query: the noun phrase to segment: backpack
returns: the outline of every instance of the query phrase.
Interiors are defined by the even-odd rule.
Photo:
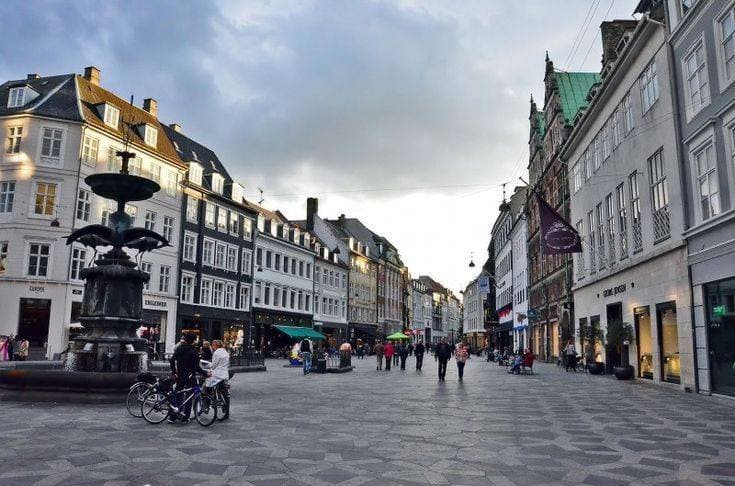
[[[311,352],[311,349],[310,344],[308,340],[304,339],[303,341],[302,339],[300,346],[300,350],[302,353],[305,352]]]

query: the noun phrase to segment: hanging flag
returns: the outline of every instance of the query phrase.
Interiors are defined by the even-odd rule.
[[[490,281],[488,276],[480,276],[479,279],[479,292],[482,293],[489,293],[490,291]]]
[[[572,253],[578,253],[582,252],[580,236],[576,230],[540,196],[536,194],[539,210],[541,230],[541,248],[542,254],[548,255]]]

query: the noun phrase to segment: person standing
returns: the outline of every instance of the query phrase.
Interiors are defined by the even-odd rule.
[[[210,362],[212,359],[213,354],[211,345],[209,341],[203,341],[202,346],[201,352],[200,353],[200,357],[202,360]]]
[[[446,337],[442,337],[440,342],[435,346],[435,357],[438,362],[438,373],[440,381],[445,381],[446,372],[448,360],[450,359],[452,354],[451,347],[446,341]]]
[[[175,380],[175,390],[181,390],[196,385],[196,381],[195,372],[206,377],[209,373],[202,369],[199,362],[199,357],[195,347],[193,346],[196,336],[192,333],[186,333],[183,338],[184,342],[177,347],[169,361],[171,370]],[[189,422],[193,400],[189,400],[184,405],[183,415],[179,418],[185,423]],[[177,417],[177,413],[182,411],[170,409],[167,421],[170,423],[174,423]],[[174,402],[178,409],[180,401],[186,399],[186,396],[181,396],[180,392],[174,391]]]
[[[400,369],[405,371],[406,367],[406,362],[407,358],[409,355],[409,347],[405,345],[403,345],[400,349]]]
[[[575,369],[576,365],[576,357],[577,353],[574,345],[571,339],[570,339],[567,344],[564,351],[565,355],[565,371],[569,371],[570,367],[571,368]]]
[[[394,351],[393,364],[398,367],[399,361],[400,350],[402,345],[403,344],[399,343],[398,344],[394,346]]]
[[[419,341],[414,350],[416,361],[416,370],[421,371],[422,369],[423,359],[425,351],[425,347],[422,341]]]
[[[455,352],[455,358],[457,366],[459,381],[463,381],[463,376],[466,362],[469,357],[469,353],[466,345],[462,342],[460,342]]]
[[[384,346],[381,341],[377,341],[373,349],[373,351],[376,357],[377,363],[376,370],[382,370],[382,365],[383,357],[385,350]],[[388,366],[389,368],[389,363]]]
[[[384,347],[384,352],[386,363],[386,371],[390,371],[391,367],[391,362],[393,357],[395,353],[395,350],[393,345],[389,340]]]
[[[207,380],[205,382],[206,388],[220,387],[221,394],[224,399],[224,403],[222,407],[223,415],[220,420],[225,420],[229,418],[230,400],[229,392],[226,387],[227,382],[229,379],[229,363],[230,357],[221,340],[212,340],[211,347],[214,351],[211,357],[211,363]]]
[[[21,342],[20,351],[20,360],[22,361],[26,361],[28,357],[29,353],[29,342],[28,340],[24,338]]]
[[[311,364],[313,347],[311,342],[308,338],[304,338],[300,344],[300,351],[302,359],[303,367],[303,371],[304,375],[309,374],[311,370]]]
[[[15,336],[11,333],[6,340],[6,344],[7,358],[8,361],[13,361],[14,359],[14,348]]]
[[[11,337],[12,336],[6,336],[0,344],[0,361],[8,361],[9,359],[9,345]]]

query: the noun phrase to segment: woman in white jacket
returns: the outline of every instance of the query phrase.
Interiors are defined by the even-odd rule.
[[[229,392],[224,386],[229,378],[229,363],[230,357],[221,340],[213,340],[211,346],[214,351],[212,355],[211,363],[209,371],[209,376],[204,384],[208,388],[219,386],[225,401],[223,408],[224,415],[221,419],[225,419],[229,417]]]

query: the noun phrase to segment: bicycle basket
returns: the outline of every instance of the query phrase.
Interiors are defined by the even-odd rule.
[[[148,372],[142,372],[137,375],[137,381],[146,383],[151,384],[155,383],[156,378],[155,377],[152,373]]]

